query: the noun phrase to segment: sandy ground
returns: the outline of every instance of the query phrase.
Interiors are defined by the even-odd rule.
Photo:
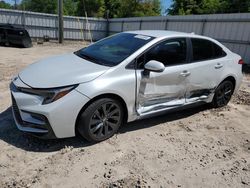
[[[64,53],[76,50],[83,46],[83,43],[68,43],[64,45],[50,44],[37,45],[29,49],[10,48],[0,47],[0,179],[0,187],[108,187],[234,187],[250,187],[250,77],[246,75],[240,90],[227,107],[219,109],[214,109],[204,106],[168,114],[158,117],[128,124],[121,128],[117,135],[106,141],[97,144],[91,145],[80,138],[75,138],[45,141],[37,139],[18,131],[13,122],[10,108],[11,104],[8,85],[12,77],[29,64],[37,60],[51,55]]]

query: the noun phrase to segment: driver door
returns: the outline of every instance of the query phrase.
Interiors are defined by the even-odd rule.
[[[137,80],[137,94],[136,107],[137,111],[140,115],[149,114],[156,112],[181,106],[185,104],[186,82],[185,70],[189,64],[186,64],[187,60],[187,45],[186,38],[175,38],[173,39],[169,39],[159,43],[137,58],[137,68],[136,72]],[[151,60],[155,60],[160,62],[165,65],[165,70],[162,72],[156,72],[144,70],[144,65]]]

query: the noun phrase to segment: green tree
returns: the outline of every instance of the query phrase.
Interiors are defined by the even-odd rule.
[[[76,0],[64,0],[63,5],[64,15],[66,15],[75,16],[77,12],[77,7],[78,1]]]
[[[104,3],[105,13],[104,17],[114,18],[118,17],[119,11],[121,5],[121,1],[119,0],[104,0]]]
[[[161,9],[160,4],[160,0],[83,0],[79,0],[78,5],[77,11],[77,15],[81,16],[85,16],[84,10],[86,10],[88,16],[93,17],[105,17],[105,19],[108,13],[109,18],[128,17],[152,16],[160,15]],[[84,7],[85,4],[85,9]]]
[[[3,1],[0,1],[0,8],[7,9],[11,9],[12,7],[10,4]]]
[[[135,16],[135,14],[137,7],[135,7],[139,4],[135,1],[137,0],[120,0],[120,6],[118,10],[117,17],[131,17]]]
[[[228,10],[227,8],[225,12],[239,13],[242,12],[250,12],[250,0],[232,0],[227,4],[228,6]]]
[[[141,16],[159,16],[161,11],[160,2],[159,0],[151,0],[153,1],[148,1],[140,2],[136,11],[137,12],[140,14],[138,16],[141,14]]]
[[[199,5],[201,2],[201,0],[175,0],[171,6],[169,10],[168,8],[168,13],[174,15],[183,15],[194,14],[198,14],[200,11]]]
[[[64,0],[64,15],[70,15],[85,16],[85,11],[87,12],[87,16],[92,17],[106,17],[108,13],[109,18],[125,17],[154,16],[160,15],[161,10],[160,5],[160,0]],[[23,0],[19,9],[32,11],[37,12],[51,13],[53,14],[57,13],[57,0]]]
[[[120,0],[120,6],[117,13],[117,17],[133,17],[150,16],[155,16],[160,15],[161,10],[160,5],[160,0]]]
[[[23,0],[20,5],[23,10],[26,10],[36,12],[50,13],[53,14],[57,12],[57,0]]]
[[[225,13],[246,12],[250,12],[250,0],[174,0],[173,3],[168,11],[169,14],[174,15],[179,15],[198,14],[206,14],[221,13]]]
[[[205,14],[216,13],[220,11],[221,9],[222,11],[222,5],[220,1],[221,0],[202,0],[201,5],[201,7],[199,7],[198,13]]]
[[[57,12],[58,0],[22,0],[21,4],[19,5],[20,9],[25,10],[36,12],[40,12],[47,13],[56,14]],[[64,15],[76,15],[77,3],[79,1],[73,0],[64,0],[63,3],[63,7]]]
[[[77,15],[80,16],[85,16],[85,11],[87,12],[87,16],[92,17],[103,17],[103,16],[105,12],[104,4],[104,0],[79,0],[78,2],[77,11]]]

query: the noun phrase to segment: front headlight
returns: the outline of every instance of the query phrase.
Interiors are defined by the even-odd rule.
[[[71,91],[79,85],[74,85],[72,86],[62,87],[58,88],[46,89],[36,89],[24,88],[20,88],[18,89],[22,92],[31,94],[41,96],[44,98],[42,104],[48,104],[53,102],[61,98],[66,95]]]

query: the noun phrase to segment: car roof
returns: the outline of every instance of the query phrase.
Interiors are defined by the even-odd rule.
[[[145,35],[157,38],[161,38],[176,37],[184,37],[197,38],[209,40],[215,43],[224,49],[225,51],[230,52],[230,50],[222,44],[215,39],[205,36],[195,34],[194,32],[190,33],[181,32],[165,30],[137,30],[133,31],[127,31],[123,33],[129,33],[141,35]]]
[[[135,31],[126,31],[126,33],[131,33],[141,35],[145,35],[157,38],[166,37],[180,36],[187,37],[193,36],[197,37],[208,38],[206,37],[202,37],[204,36],[197,35],[193,33],[178,32],[174,31],[164,30],[137,30]]]

